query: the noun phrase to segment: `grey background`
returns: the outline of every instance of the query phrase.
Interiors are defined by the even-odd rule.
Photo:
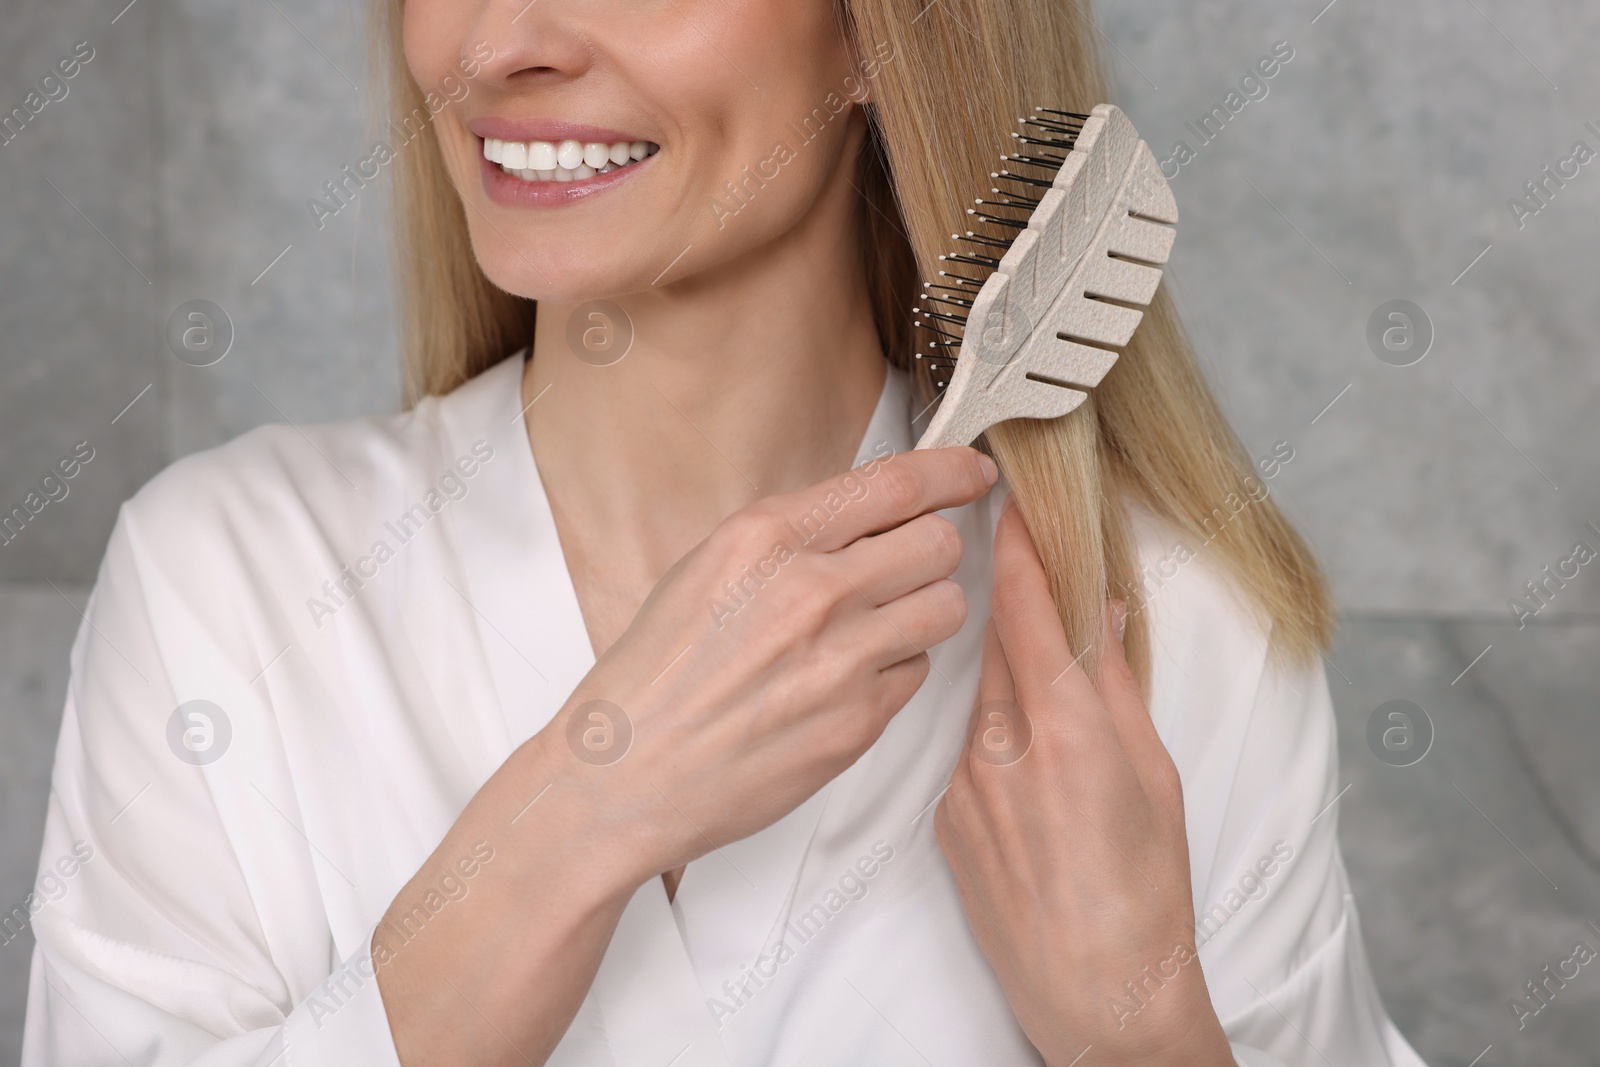
[[[1296,456],[1271,484],[1331,569],[1344,623],[1329,663],[1342,736],[1341,831],[1375,971],[1395,1020],[1432,1065],[1594,1064],[1600,1042],[1600,975],[1588,967],[1521,1033],[1506,1003],[1544,966],[1565,958],[1600,910],[1600,746],[1593,664],[1600,653],[1600,579],[1586,567],[1526,629],[1515,625],[1508,599],[1600,524],[1595,360],[1598,164],[1587,166],[1519,229],[1506,203],[1527,183],[1600,125],[1600,8],[1579,0],[1294,1],[1103,0],[1094,18],[1111,43],[1123,104],[1160,158],[1182,137],[1197,153],[1172,182],[1184,220],[1169,280],[1216,387],[1253,455],[1287,440]],[[295,0],[209,4],[191,0],[12,0],[0,49],[0,110],[8,110],[81,39],[96,56],[0,155],[0,505],[7,510],[83,439],[96,457],[0,557],[0,902],[20,902],[33,878],[69,648],[118,504],[167,462],[266,421],[307,422],[393,408],[397,402],[396,335],[379,183],[318,231],[305,202],[367,147],[363,9]],[[162,341],[167,314],[191,298],[213,299],[231,314],[238,339],[222,363],[199,370],[174,359]],[[1363,732],[1373,708],[1396,697],[1422,704],[1438,731],[1433,750],[1416,767],[1390,768],[1368,751]],[[1364,341],[1372,309],[1400,297],[1423,306],[1436,334],[1428,357],[1408,368],[1380,363]],[[1209,145],[1187,131],[1280,39],[1296,53]],[[0,1064],[17,1058],[30,945],[28,935],[0,949]]]

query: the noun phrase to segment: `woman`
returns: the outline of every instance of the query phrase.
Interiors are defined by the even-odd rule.
[[[405,415],[308,428],[266,427],[172,466],[123,507],[74,656],[43,860],[71,857],[68,891],[38,913],[26,1064],[1037,1064],[1418,1064],[1375,997],[1335,840],[1337,766],[1321,649],[1331,628],[1323,579],[1219,418],[1163,297],[1093,400],[1057,422],[1005,424],[987,436],[1001,467],[967,447],[911,453],[930,382],[912,374],[907,309],[1020,110],[1037,101],[1084,109],[1107,96],[1082,13],[1052,0],[880,0],[645,4],[413,0],[384,14],[399,139],[374,155],[396,174],[414,408]]]

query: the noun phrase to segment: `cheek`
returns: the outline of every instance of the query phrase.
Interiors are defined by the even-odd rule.
[[[455,72],[461,45],[472,21],[471,5],[451,3],[446,0],[408,0],[404,8],[402,31],[404,58],[410,73],[424,92],[439,91],[444,78]]]
[[[809,9],[828,5],[806,4],[754,5],[737,24],[729,24],[717,44],[728,60],[710,55],[695,78],[679,92],[694,94],[693,110],[706,117],[708,165],[699,169],[704,185],[703,219],[727,239],[736,223],[758,241],[786,228],[815,201],[819,188],[838,164],[853,113],[846,51],[831,16],[816,18]],[[743,75],[757,77],[761,92],[753,91]]]

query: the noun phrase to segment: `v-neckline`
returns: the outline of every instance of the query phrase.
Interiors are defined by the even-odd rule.
[[[461,388],[472,393],[469,403],[442,406],[441,419],[455,456],[469,451],[475,439],[487,438],[496,452],[455,517],[465,589],[458,590],[472,604],[481,648],[500,699],[505,725],[506,754],[546,725],[597,661],[530,440],[521,387],[527,349],[511,355]],[[730,1067],[701,985],[703,967],[721,975],[727,960],[759,952],[783,912],[831,790],[830,785],[765,830],[717,849],[688,865],[670,904],[661,877],[651,877],[634,892],[591,987],[618,1067],[661,1067],[663,1047],[676,1067]],[[909,382],[905,373],[890,366],[857,452],[855,465],[912,447]]]
[[[466,595],[476,617],[482,648],[499,696],[510,747],[515,748],[549,722],[596,661],[528,439],[520,387],[525,349],[507,357],[459,389],[473,395],[460,405],[441,404],[442,421],[454,455],[467,453],[476,439],[487,439],[494,449],[469,497],[457,504],[455,516]]]
[[[524,446],[517,448],[520,462],[525,461],[537,490],[535,503],[554,532],[567,592],[572,602],[577,605],[580,628],[589,646],[588,671],[602,654],[595,645],[577,588],[573,567],[554,515],[554,507],[532,442],[530,417],[538,397],[526,404],[522,404],[526,374],[532,352],[525,348],[504,361],[517,367],[515,389],[520,418],[512,420]],[[883,382],[850,466],[857,466],[871,458],[868,443],[874,440],[874,429],[884,422],[886,403],[893,408],[892,400],[898,396],[900,387],[904,386],[903,373],[885,362]]]
[[[492,394],[484,398],[496,409],[487,423],[510,460],[494,467],[493,480],[478,498],[489,514],[470,525],[469,541],[478,541],[483,549],[493,549],[518,536],[526,539],[512,553],[470,552],[464,563],[474,575],[469,582],[480,619],[505,647],[490,663],[506,665],[507,657],[518,659],[544,681],[543,690],[561,689],[556,702],[538,701],[532,718],[515,715],[508,725],[517,745],[547,724],[598,659],[578,594],[527,427],[532,405],[522,404],[522,379],[531,350],[521,349],[490,368],[467,387],[482,386]],[[905,372],[886,364],[882,386],[851,466],[912,447],[909,380]],[[523,705],[525,670],[494,670],[506,709]],[[513,630],[530,630],[530,648],[518,648]],[[457,424],[458,446],[468,446],[465,424]],[[481,597],[503,611],[495,614],[476,602]],[[501,568],[507,560],[516,561],[509,574]],[[530,614],[537,614],[547,625],[537,625]],[[500,619],[517,624],[506,630]],[[497,521],[500,528],[484,528]]]

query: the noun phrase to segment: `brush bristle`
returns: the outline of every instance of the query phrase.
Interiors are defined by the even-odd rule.
[[[942,264],[961,264],[963,271],[940,270],[937,281],[924,282],[918,307],[912,309],[914,324],[932,335],[914,354],[937,391],[945,389],[954,370],[967,317],[974,296],[1022,231],[1074,145],[1088,115],[1037,106],[1031,115],[1017,118],[1019,129],[1010,133],[1018,151],[1001,155],[1001,169],[990,173],[992,199],[978,198],[966,214],[979,229],[951,235],[951,240],[966,246],[939,257]]]

